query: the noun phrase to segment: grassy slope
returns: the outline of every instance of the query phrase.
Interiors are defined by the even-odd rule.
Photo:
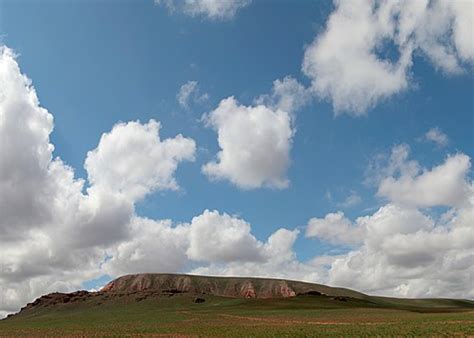
[[[77,304],[64,304],[23,314],[17,317],[0,322],[0,335],[93,334],[103,335],[120,333],[139,334],[162,333],[188,335],[276,336],[287,335],[295,336],[314,335],[328,336],[353,335],[434,335],[461,333],[465,335],[474,335],[474,302],[443,300],[404,300],[376,297],[371,297],[367,300],[352,299],[347,302],[339,302],[328,297],[306,296],[284,299],[252,300],[225,298],[206,295],[206,303],[196,304],[192,302],[193,297],[184,293],[170,297],[156,297],[137,302],[132,296],[110,299],[104,302],[93,299]],[[444,312],[437,312],[441,307]]]

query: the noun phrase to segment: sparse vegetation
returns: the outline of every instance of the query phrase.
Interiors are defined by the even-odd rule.
[[[289,298],[252,299],[221,297],[209,294],[201,295],[185,292],[166,292],[147,290],[112,295],[106,292],[87,295],[82,298],[76,296],[75,300],[48,306],[36,307],[0,322],[0,336],[11,335],[94,335],[135,334],[165,334],[219,336],[279,336],[404,335],[421,335],[432,336],[443,335],[458,336],[474,335],[474,302],[460,300],[438,299],[414,300],[364,296],[359,298],[344,295],[336,296],[321,295],[316,292]],[[205,301],[196,302],[197,297]],[[358,293],[348,290],[353,295]],[[226,283],[224,279],[219,282]]]

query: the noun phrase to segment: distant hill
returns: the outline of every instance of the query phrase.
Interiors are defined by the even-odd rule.
[[[68,293],[52,293],[41,297],[23,307],[20,312],[0,321],[0,336],[21,334],[26,335],[90,335],[127,332],[131,334],[156,333],[203,335],[214,333],[218,335],[312,335],[316,324],[322,328],[332,327],[329,333],[338,335],[355,334],[365,335],[394,334],[400,335],[449,333],[456,328],[456,332],[471,333],[470,327],[474,324],[474,302],[467,300],[445,299],[405,299],[370,296],[353,290],[297,281],[278,279],[238,277],[212,277],[176,274],[136,274],[116,278],[97,292],[79,291]],[[387,325],[394,329],[393,323],[398,323],[395,331],[380,331],[377,325]],[[434,321],[427,332],[424,324],[428,319]]]
[[[149,291],[164,292],[176,292],[203,295],[207,294],[216,296],[238,298],[283,298],[296,296],[309,293],[330,296],[342,296],[363,299],[366,295],[352,290],[341,288],[336,288],[323,285],[296,281],[278,279],[235,277],[212,277],[191,275],[173,274],[135,274],[120,277],[112,281],[102,288],[101,292],[114,293],[125,293]]]
[[[316,296],[325,297],[337,302],[358,301],[367,306],[378,306],[388,308],[398,307],[419,309],[452,308],[474,308],[474,302],[466,300],[444,299],[406,299],[370,296],[353,290],[312,283],[280,279],[241,277],[217,277],[177,274],[144,273],[123,276],[111,281],[98,292],[90,292],[83,290],[70,293],[52,293],[41,297],[23,307],[18,314],[33,313],[38,310],[66,304],[76,304],[88,301],[96,300],[98,305],[120,298],[139,301],[149,298],[168,297],[179,294],[196,297],[205,301],[206,296],[249,299],[273,299],[290,298],[302,296]]]

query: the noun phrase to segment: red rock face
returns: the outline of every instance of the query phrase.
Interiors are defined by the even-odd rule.
[[[281,296],[286,298],[287,297],[294,297],[296,296],[296,292],[292,289],[285,283],[283,284],[282,284],[280,288],[280,292]]]
[[[105,292],[112,291],[115,289],[115,281],[111,281],[102,288],[101,291]]]
[[[135,292],[182,293],[189,293],[195,295],[211,294],[216,296],[246,298],[283,298],[294,297],[300,294],[308,294],[312,292],[319,294],[336,296],[340,295],[341,291],[322,285],[299,282],[274,279],[256,278],[222,277],[214,277],[173,274],[134,274],[120,277],[106,285],[101,291],[112,294],[119,293],[119,294]],[[351,295],[357,296],[357,293],[352,292]]]
[[[240,292],[241,297],[248,298],[257,298],[257,295],[255,290],[254,287],[251,282],[245,282],[242,286]]]
[[[187,276],[183,276],[183,277],[178,278],[175,283],[175,288],[183,292],[189,292],[191,289],[191,278]]]
[[[143,276],[137,276],[132,282],[131,289],[135,291],[139,291],[144,290],[150,288],[151,284],[151,280],[145,276],[141,275]]]

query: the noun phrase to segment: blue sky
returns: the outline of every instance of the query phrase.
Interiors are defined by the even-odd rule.
[[[136,215],[153,219],[170,219],[176,224],[190,221],[206,209],[219,211],[243,219],[252,225],[252,234],[262,243],[279,228],[300,229],[301,233],[292,247],[299,261],[307,261],[317,256],[343,254],[351,250],[351,245],[302,236],[310,218],[324,218],[326,214],[342,210],[348,219],[372,214],[391,199],[377,195],[378,186],[366,184],[368,168],[378,154],[389,154],[395,145],[409,144],[411,157],[427,170],[443,163],[449,154],[461,153],[473,158],[473,96],[472,59],[459,57],[460,72],[451,72],[432,61],[422,47],[413,51],[406,77],[407,87],[382,96],[359,116],[349,111],[339,112],[330,96],[313,94],[310,101],[294,114],[294,135],[290,152],[290,165],[286,173],[290,183],[286,189],[263,187],[242,189],[226,180],[213,181],[201,172],[201,166],[214,159],[220,149],[215,130],[206,126],[201,116],[215,110],[221,100],[233,95],[241,105],[252,106],[259,95],[271,94],[273,81],[291,76],[305,88],[310,88],[313,78],[301,70],[305,52],[317,37],[327,32],[327,19],[339,9],[329,1],[253,1],[241,8],[230,18],[220,19],[187,13],[150,0],[134,1],[4,1],[0,2],[0,24],[1,42],[15,52],[22,72],[32,80],[42,106],[54,115],[54,130],[49,137],[55,154],[74,169],[75,176],[86,180],[84,191],[89,184],[84,164],[88,151],[96,148],[103,133],[108,133],[117,122],[139,121],[144,124],[151,118],[161,122],[161,139],[181,134],[196,141],[195,161],[181,162],[174,174],[180,187],[178,191],[154,191],[135,204]],[[181,106],[177,99],[180,88],[189,81],[197,81],[200,96],[207,93],[208,99],[190,100],[188,108]],[[437,127],[450,141],[441,147],[426,140],[425,133]],[[387,43],[377,51],[379,58],[399,56],[398,47]],[[453,206],[437,204],[424,209],[427,215]],[[352,205],[343,203],[349,195],[357,196]],[[473,177],[469,170],[463,178],[469,182]]]

